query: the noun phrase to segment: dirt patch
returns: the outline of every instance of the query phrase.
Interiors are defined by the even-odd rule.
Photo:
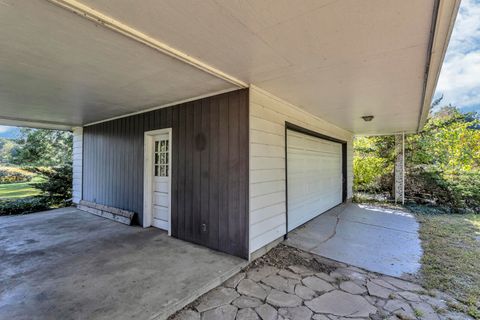
[[[292,247],[281,244],[279,244],[268,252],[268,253],[250,263],[245,269],[246,272],[250,269],[265,265],[275,266],[280,269],[285,269],[290,266],[295,265],[301,265],[318,272],[329,273],[342,265],[330,260],[321,258]]]

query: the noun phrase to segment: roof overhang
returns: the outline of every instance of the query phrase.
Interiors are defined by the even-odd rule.
[[[460,2],[455,0],[398,1],[394,0],[344,1],[321,0],[296,2],[288,1],[191,1],[145,0],[137,3],[127,0],[62,0],[26,1],[4,0],[1,5],[0,16],[3,26],[0,32],[0,123],[58,128],[81,126],[236,89],[254,85],[342,128],[358,134],[383,134],[418,130],[425,122]],[[360,117],[372,114],[375,120],[366,124]]]
[[[446,53],[461,1],[457,0],[455,1],[437,1],[437,2],[434,8],[434,15],[436,18],[432,25],[425,77],[424,94],[418,122],[417,131],[420,131],[425,124],[428,117],[431,106],[432,100]]]

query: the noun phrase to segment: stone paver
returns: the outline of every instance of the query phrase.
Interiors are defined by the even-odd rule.
[[[340,289],[349,293],[354,294],[362,294],[366,292],[366,291],[365,287],[358,285],[355,282],[351,281],[347,281],[340,283]]]
[[[381,298],[386,299],[390,297],[393,292],[393,291],[377,284],[372,281],[368,281],[367,284],[368,293],[372,296],[380,297]]]
[[[324,280],[320,279],[319,278],[314,276],[310,276],[302,280],[302,283],[306,286],[315,291],[320,292],[325,292],[333,290],[334,288],[332,285]]]
[[[240,296],[232,302],[233,305],[241,309],[244,308],[254,308],[259,306],[262,305],[263,302],[261,300],[254,298],[246,296]]]
[[[299,283],[299,280],[290,279],[286,279],[278,275],[270,275],[262,280],[263,283],[275,289],[289,293],[294,293],[296,284]]]
[[[302,299],[299,297],[293,294],[289,294],[276,290],[272,290],[270,294],[268,296],[266,301],[273,306],[278,307],[294,307],[298,306],[302,304]]]
[[[236,318],[238,320],[258,320],[260,319],[256,312],[253,309],[249,308],[245,308],[247,309],[242,309],[238,311]]]
[[[264,304],[256,308],[255,309],[255,310],[262,320],[276,320],[277,318],[277,310],[270,305],[268,304]]]
[[[310,301],[306,301],[305,305],[313,311],[317,313],[332,314],[336,316],[363,317],[366,317],[377,312],[377,309],[373,306],[364,298],[358,295],[353,295],[336,289],[335,291],[329,292]]]
[[[303,266],[293,265],[294,266],[289,266],[289,269],[293,272],[300,275],[304,276],[308,276],[316,274],[315,273],[314,271],[307,268]]]
[[[199,303],[196,308],[198,312],[203,312],[220,306],[229,304],[240,295],[234,289],[228,288],[220,287],[211,291],[202,297]]]
[[[316,273],[315,275],[319,278],[331,283],[334,283],[336,281],[335,278],[334,278],[327,274],[322,272],[323,273]]]
[[[266,291],[259,284],[254,281],[250,279],[244,279],[242,280],[241,280],[237,287],[237,290],[240,294],[260,299],[260,300],[264,300],[267,295]]]
[[[230,288],[236,288],[239,282],[244,279],[246,275],[245,274],[244,272],[239,272],[241,273],[238,273],[229,279],[224,283],[224,286]]]
[[[293,265],[282,268],[267,265],[259,266],[231,277],[221,286],[214,289],[200,298],[194,304],[170,319],[179,320],[214,320],[218,319],[265,320],[301,320],[305,319],[322,320],[365,320],[370,317],[371,319],[406,320],[474,320],[467,315],[448,308],[450,303],[461,304],[448,295],[437,291],[429,291],[429,295],[423,294],[427,291],[417,284],[403,280],[377,274],[343,264],[335,263],[324,269],[332,272],[319,272],[319,270],[312,270],[302,265]],[[300,259],[310,259],[318,261],[316,256],[305,254]]]
[[[310,309],[304,306],[298,306],[300,307],[286,308],[280,308],[277,313],[287,319],[294,320],[302,320],[309,319],[312,317],[313,313]]]
[[[380,279],[402,290],[412,291],[416,291],[418,292],[423,291],[423,288],[417,284],[399,279],[385,276]]]
[[[365,273],[359,269],[354,267],[346,267],[344,268],[340,268],[336,270],[336,272],[342,275],[351,280],[365,281],[367,277]]]
[[[404,292],[398,292],[398,295],[402,297],[404,299],[408,301],[415,302],[421,302],[421,299],[419,295],[415,293],[407,291],[402,291]]]
[[[396,300],[391,300],[387,301],[383,308],[383,309],[396,315],[403,319],[413,319],[415,318],[415,314],[413,309],[409,304],[404,301],[399,300],[395,299]]]
[[[439,320],[439,317],[432,307],[428,304],[424,302],[415,302],[411,304],[413,308],[417,313],[423,320]]]
[[[316,294],[315,293],[313,290],[305,286],[298,284],[295,288],[295,293],[296,295],[304,300],[310,300],[314,298]]]
[[[213,309],[207,311],[202,314],[202,320],[233,320],[236,318],[237,312],[237,308],[231,305],[226,305]]]
[[[290,271],[282,269],[278,273],[278,275],[288,279],[301,280],[302,278],[302,276]]]

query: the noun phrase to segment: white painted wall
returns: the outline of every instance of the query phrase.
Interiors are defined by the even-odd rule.
[[[250,254],[285,234],[286,226],[285,164],[285,122],[287,121],[319,133],[347,141],[347,162],[348,198],[352,198],[353,173],[352,144],[353,134],[327,122],[252,85],[250,91],[250,223]]]
[[[82,187],[83,153],[83,127],[77,127],[73,129],[73,187],[72,185],[73,193],[73,202],[78,204],[82,197]]]

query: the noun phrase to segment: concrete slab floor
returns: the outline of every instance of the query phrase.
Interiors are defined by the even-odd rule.
[[[367,205],[351,204],[345,204],[332,209],[293,231],[289,235],[285,243],[294,247],[335,260],[376,272],[397,277],[406,277],[417,273],[420,267],[420,259],[422,255],[421,243],[418,234],[419,224],[413,216],[406,212]]]
[[[0,319],[162,319],[216,286],[240,270],[246,264],[244,260],[172,238],[159,229],[127,226],[92,215],[73,208],[66,208],[22,216],[0,217]]]

